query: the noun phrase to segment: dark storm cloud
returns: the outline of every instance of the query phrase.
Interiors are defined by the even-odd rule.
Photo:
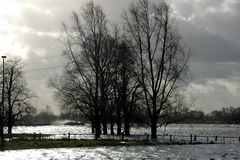
[[[213,62],[226,62],[231,61],[236,62],[240,61],[240,55],[239,50],[240,52],[240,46],[231,42],[230,40],[225,39],[222,37],[218,35],[211,33],[211,32],[197,26],[195,26],[190,23],[182,22],[180,28],[183,37],[187,44],[191,47],[193,51],[192,60],[200,62],[212,61]]]
[[[221,68],[225,67],[223,63],[228,63],[227,68],[232,64],[228,62],[233,62],[238,63],[240,60],[240,34],[239,30],[240,22],[240,1],[232,0],[203,0],[199,1],[195,0],[185,0],[181,1],[173,0],[171,1],[173,8],[174,12],[178,18],[180,28],[183,38],[186,42],[193,50],[193,54],[191,58],[193,69],[196,62],[204,64],[208,63],[207,66],[214,66],[219,69],[218,63],[222,63]],[[237,68],[234,64],[231,68],[235,72]]]
[[[177,16],[180,17],[180,29],[182,34],[188,45],[192,48],[194,53],[192,58],[194,61],[198,61],[202,62],[209,61],[221,62],[228,61],[240,61],[240,34],[239,30],[240,22],[240,10],[235,6],[240,6],[240,1],[213,0],[211,1],[207,0],[195,1],[194,0],[192,4],[189,0],[186,0],[181,3],[180,1],[173,1],[175,5],[173,5],[176,10],[177,8]]]
[[[239,106],[240,102],[239,98],[240,94],[239,90],[240,86],[240,34],[239,30],[240,24],[240,1],[234,0],[184,0],[180,1],[176,0],[171,0],[171,4],[179,22],[179,29],[187,45],[191,47],[193,52],[191,58],[190,68],[193,75],[193,80],[188,88],[188,93],[196,98],[196,105],[197,107],[209,112],[215,109],[232,105],[235,106]]]

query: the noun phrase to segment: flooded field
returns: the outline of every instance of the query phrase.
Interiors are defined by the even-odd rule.
[[[230,125],[208,124],[177,124],[173,124],[168,126],[167,126],[165,130],[165,134],[182,135],[190,135],[190,134],[214,136],[240,136],[240,125]],[[13,127],[13,133],[33,133],[56,134],[69,134],[67,133],[76,134],[89,134],[91,133],[91,129],[89,125],[76,126],[60,125],[52,125],[50,126],[21,126]],[[150,128],[144,127],[132,127],[131,129],[131,133],[134,134],[142,134],[149,133],[150,135]],[[158,130],[158,134],[163,134],[164,130],[164,128],[159,128]]]
[[[24,160],[28,159],[37,160],[60,160],[64,159],[71,160],[76,160],[80,159],[86,160],[90,160],[94,159],[99,160],[111,159],[136,160],[149,160],[147,159],[159,160],[163,159],[164,160],[208,160],[212,159],[217,160],[223,160],[240,159],[240,145],[237,139],[236,143],[218,144],[186,145],[170,145],[148,146],[113,147],[100,147],[74,148],[42,149],[20,150],[16,150],[0,152],[0,159],[15,160]],[[205,135],[212,136],[216,135],[221,136],[233,136],[237,137],[240,136],[240,125],[211,125],[207,124],[189,125],[178,125],[169,125],[165,130],[165,134],[186,135],[195,134],[204,136]],[[91,129],[89,125],[79,126],[56,125],[52,126],[19,126],[13,128],[13,133],[29,133],[62,134],[66,134],[70,132],[72,134],[87,134],[91,133]],[[149,128],[139,127],[134,127],[131,129],[131,133],[136,134],[141,134],[150,133]],[[161,128],[158,130],[158,134],[163,134],[165,128]]]

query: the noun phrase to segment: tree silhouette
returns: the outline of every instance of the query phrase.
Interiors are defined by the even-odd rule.
[[[171,14],[169,6],[165,1],[161,1],[160,3],[156,4],[146,0],[139,0],[136,4],[132,4],[127,12],[124,13],[125,26],[128,37],[136,53],[136,62],[139,68],[137,76],[145,97],[145,101],[144,101],[149,118],[149,124],[151,127],[151,139],[157,139],[157,129],[159,120],[163,111],[166,111],[173,97],[173,93],[177,91],[179,87],[181,87],[186,83],[188,67],[187,65],[189,57],[189,51],[187,51],[181,43],[181,39],[174,25],[174,20]]]
[[[23,69],[23,64],[22,64],[20,59],[10,59],[6,61],[5,66],[5,80],[4,78],[5,84],[5,102],[3,103],[6,103],[5,108],[6,106],[5,112],[8,129],[8,134],[10,138],[12,133],[12,128],[15,122],[18,121],[22,120],[22,119],[25,115],[31,113],[33,109],[34,110],[32,105],[31,104],[31,99],[35,97],[36,97],[35,93],[31,92],[27,87],[26,81],[25,81],[22,69]],[[2,76],[2,71],[1,74]]]

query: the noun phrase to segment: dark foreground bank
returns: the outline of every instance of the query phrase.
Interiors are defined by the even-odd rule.
[[[17,139],[19,140],[15,140],[7,141],[5,144],[5,150],[9,150],[26,149],[31,149],[50,148],[67,148],[72,147],[70,148],[77,147],[87,147],[106,146],[129,146],[148,145],[156,145],[156,143],[148,141],[130,141],[110,140],[68,140],[62,139],[64,140],[57,140],[47,139],[32,141],[34,140],[21,139]]]
[[[173,142],[171,143],[157,143],[153,141],[137,141],[129,140],[125,141],[115,140],[105,140],[107,139],[101,140],[64,140],[66,139],[58,140],[47,139],[32,141],[34,140],[22,139],[16,139],[14,140],[8,141],[5,143],[5,147],[4,150],[10,150],[27,149],[31,149],[50,148],[65,148],[84,147],[89,147],[108,146],[150,146],[163,144],[167,145],[168,144],[179,144],[177,145],[188,144],[186,143]],[[194,143],[197,144],[202,144],[200,143]]]

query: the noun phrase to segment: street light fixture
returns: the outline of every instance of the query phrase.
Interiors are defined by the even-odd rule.
[[[3,79],[2,86],[3,87],[2,90],[2,108],[0,110],[1,118],[0,116],[1,120],[1,127],[0,125],[1,129],[0,127],[1,141],[1,147],[2,147],[1,149],[5,148],[4,147],[4,96],[5,90],[4,92],[5,83],[4,78],[5,80],[4,73],[4,59],[8,57],[4,56],[1,56],[1,57],[3,60],[3,74],[2,72],[3,76],[2,74]]]

